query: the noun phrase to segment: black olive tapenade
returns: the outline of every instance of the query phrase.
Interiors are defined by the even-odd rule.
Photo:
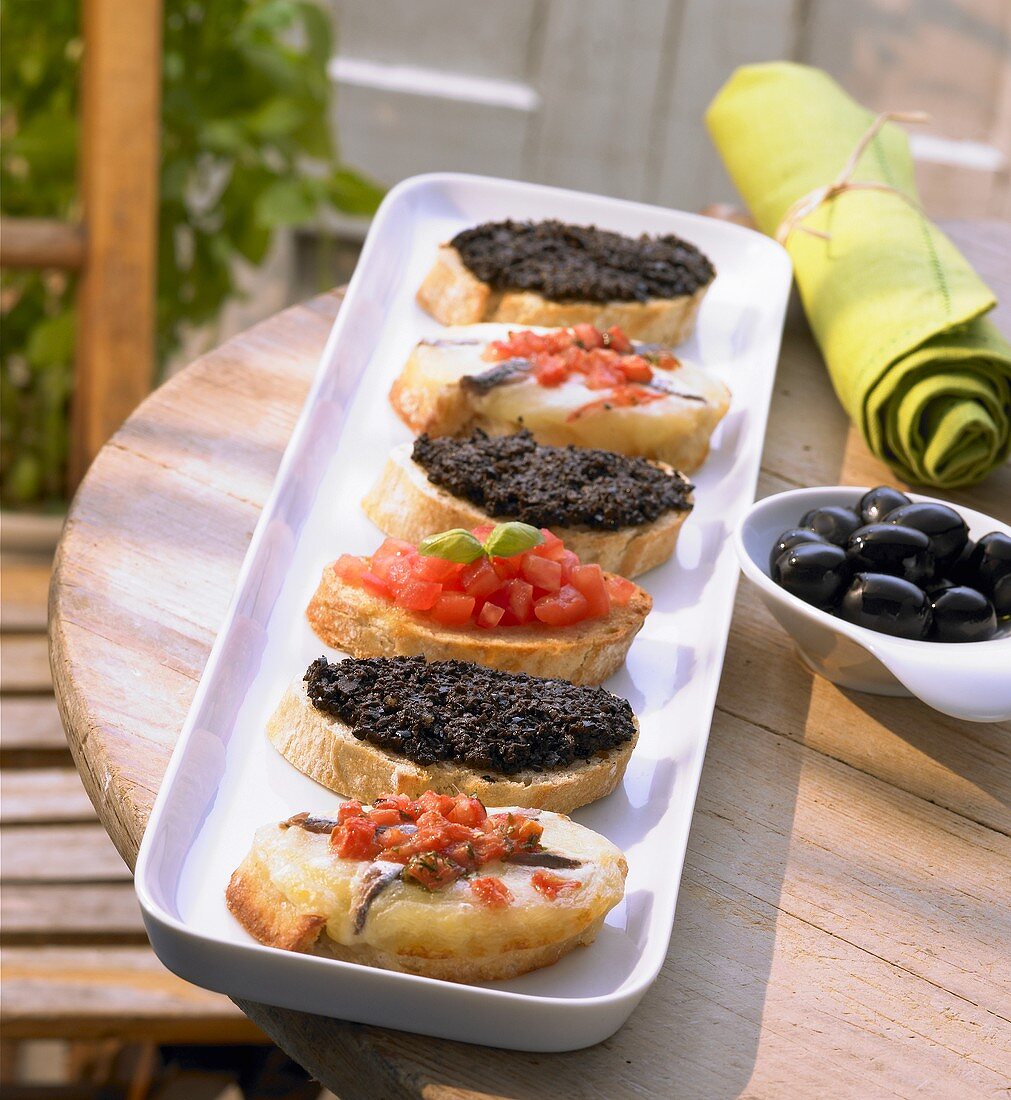
[[[460,232],[450,242],[468,269],[478,278],[498,290],[513,289],[535,291],[554,301],[646,301],[652,298],[669,299],[692,294],[713,280],[716,272],[707,257],[693,245],[673,235],[631,237],[590,226],[568,225],[557,221],[521,222],[507,221],[483,224]]]
[[[310,665],[304,678],[310,703],[319,711],[346,724],[355,737],[424,766],[444,760],[507,776],[526,769],[541,770],[565,767],[628,742],[636,732],[630,704],[603,689],[573,685],[567,681],[507,673],[460,661],[427,662],[421,657],[349,659],[333,663],[321,656]]]
[[[584,525],[596,530],[611,531],[654,522],[668,511],[690,511],[692,485],[680,472],[669,473],[645,459],[589,448],[547,446],[536,443],[527,429],[508,436],[490,437],[478,428],[469,438],[430,438],[424,434],[415,441],[412,456],[433,484],[475,505],[494,518],[507,517],[539,527],[570,527]]]

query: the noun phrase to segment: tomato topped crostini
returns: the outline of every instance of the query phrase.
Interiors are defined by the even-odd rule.
[[[560,676],[577,683],[598,683],[617,670],[651,606],[650,596],[630,580],[583,562],[552,533],[517,522],[444,532],[424,539],[419,545],[388,538],[371,557],[343,555],[327,568],[306,613],[313,628],[323,642],[358,657],[420,654],[431,660],[460,658],[503,670]]]
[[[634,344],[618,326],[603,331],[587,323],[565,329],[509,330],[503,326],[477,325],[440,338],[420,341],[391,390],[390,401],[400,417],[413,430],[434,436],[457,435],[478,428],[499,436],[527,428],[538,443],[599,448],[661,461],[684,471],[696,470],[708,454],[711,434],[729,407],[730,392],[717,378],[660,345]]]
[[[398,794],[378,798],[370,807],[353,800],[340,806],[333,817],[303,812],[257,831],[249,854],[232,876],[225,895],[229,909],[247,931],[262,943],[289,950],[318,953],[365,964],[459,982],[506,979],[550,964],[575,947],[592,943],[608,911],[622,898],[627,864],[620,850],[603,837],[555,812],[509,808],[489,812],[479,800],[462,793],[454,797],[429,791],[414,799]]]

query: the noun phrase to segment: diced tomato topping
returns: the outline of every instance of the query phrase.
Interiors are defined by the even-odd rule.
[[[446,816],[451,821],[461,825],[476,826],[485,820],[487,813],[483,804],[478,798],[464,795],[460,795],[456,799],[453,807]]]
[[[630,382],[647,383],[652,379],[652,369],[649,363],[639,355],[630,355],[622,362],[622,369],[626,380]]]
[[[553,387],[562,384],[569,376],[571,369],[565,359],[560,356],[549,356],[537,362],[534,372],[534,376],[539,384],[546,387]]]
[[[486,350],[485,357],[493,361],[517,358],[533,363],[533,379],[544,387],[557,387],[574,376],[580,377],[587,388],[597,390],[621,388],[630,383],[648,383],[653,377],[653,367],[645,357],[636,353],[630,340],[619,327],[613,326],[605,332],[590,324],[582,323],[567,329],[557,329],[547,333],[535,333],[529,330],[511,332],[508,340],[491,342]],[[671,353],[663,351],[655,357],[657,362],[676,361]]]
[[[414,856],[406,863],[403,873],[404,878],[417,884],[430,891],[441,889],[463,876],[465,869],[440,853],[433,851]]]
[[[479,798],[464,794],[452,796],[428,790],[412,802],[406,795],[389,795],[376,799],[371,807],[352,799],[338,808],[338,823],[331,833],[330,844],[337,857],[364,861],[381,860],[404,864],[403,879],[427,890],[438,890],[503,858],[513,851],[539,851],[543,828],[538,821],[522,813],[500,812],[489,815]],[[473,880],[473,889],[487,905],[506,904],[512,897],[498,879],[488,876]]]
[[[604,346],[604,340],[603,335],[593,324],[583,323],[572,326],[572,332],[577,342],[587,349]]]
[[[341,805],[338,810],[337,817],[338,823],[342,824],[352,817],[360,817],[364,816],[364,811],[361,803],[357,800],[348,800]]]
[[[561,579],[563,585],[570,582],[573,570],[580,564],[579,558],[574,552],[564,548],[558,560],[562,570]]]
[[[472,879],[469,884],[471,890],[480,902],[484,905],[491,908],[504,908],[514,900],[511,892],[500,879],[489,876]]]
[[[504,609],[492,603],[489,602],[484,604],[479,613],[477,619],[477,625],[486,628],[493,628],[499,625],[505,613]]]
[[[565,626],[572,625],[586,618],[589,606],[585,597],[573,586],[566,584],[555,595],[542,597],[535,605],[534,614],[540,621],[550,626]]]
[[[546,528],[541,528],[541,534],[544,539],[543,543],[531,550],[529,554],[558,561],[565,549],[563,541]]]
[[[638,587],[631,581],[614,573],[607,573],[604,578],[612,604],[619,606],[627,606]]]
[[[360,584],[362,577],[368,570],[368,564],[366,560],[357,556],[343,553],[333,565],[334,571],[338,578],[347,583]]]
[[[534,587],[526,581],[517,578],[509,581],[503,586],[507,596],[507,607],[519,624],[525,624],[533,618]]]
[[[331,843],[339,857],[354,859],[372,859],[378,853],[378,846],[376,842],[376,824],[367,817],[350,817],[347,821],[337,826],[331,834]]]
[[[450,592],[443,591],[431,609],[430,616],[437,622],[445,626],[462,626],[469,622],[476,603],[475,598],[464,593]]]
[[[387,807],[383,806],[373,808],[369,815],[372,822],[378,826],[383,826],[398,825],[403,822],[403,818],[399,809],[394,807]]]
[[[480,557],[468,566],[421,554],[416,547],[402,540],[387,539],[370,558],[342,555],[333,565],[334,572],[344,583],[360,587],[377,597],[448,628],[478,627],[496,629],[543,624],[552,627],[568,626],[586,619],[606,617],[612,605],[625,606],[637,589],[629,580],[604,573],[597,565],[585,564],[552,531],[541,529],[543,542],[528,550],[508,557]],[[478,538],[486,538],[492,528],[487,524],[473,531]]]
[[[561,563],[529,553],[524,559],[522,567],[522,575],[532,586],[550,592],[556,592],[561,587],[562,579],[562,568]]]
[[[455,803],[454,798],[449,795],[438,793],[432,790],[427,790],[412,804],[411,811],[416,821],[423,813],[430,812],[445,815]]]
[[[394,598],[394,603],[398,606],[408,610],[419,611],[426,611],[432,609],[442,592],[442,587],[437,581],[411,580],[401,585]]]
[[[563,878],[549,871],[538,869],[531,877],[531,884],[536,891],[549,900],[554,900],[563,891],[575,891],[581,888],[582,883],[577,880]]]
[[[575,565],[571,574],[571,584],[586,598],[588,606],[586,618],[597,618],[606,617],[610,611],[610,598],[603,571],[598,564]]]
[[[485,599],[500,586],[500,579],[490,561],[483,557],[465,567],[459,578],[464,592],[478,600]]]
[[[418,555],[417,561],[414,565],[415,575],[425,580],[434,581],[443,584],[452,580],[465,568],[462,564],[431,556]]]
[[[361,575],[361,585],[364,589],[372,594],[385,599],[389,597],[392,592],[386,582],[369,570]]]
[[[631,352],[632,346],[628,338],[618,326],[612,326],[607,332],[605,342],[609,348],[621,354],[625,354]]]

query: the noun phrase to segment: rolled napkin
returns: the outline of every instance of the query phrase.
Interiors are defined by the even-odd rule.
[[[995,297],[948,238],[921,213],[905,131],[893,123],[886,124],[867,145],[852,174],[853,181],[874,181],[890,189],[849,189],[833,196],[796,222],[794,205],[812,192],[834,182],[875,117],[849,97],[825,72],[805,66],[779,62],[739,67],[713,100],[706,115],[707,126],[731,177],[760,229],[774,236],[781,226],[807,316],[828,366],[837,396],[873,451],[906,481],[947,488],[975,484],[1011,452],[1011,347],[984,316],[995,304]]]

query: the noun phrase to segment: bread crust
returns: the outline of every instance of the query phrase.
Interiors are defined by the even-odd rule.
[[[467,793],[476,796],[488,807],[511,805],[566,813],[608,795],[620,784],[638,737],[638,721],[631,740],[592,759],[549,771],[524,770],[511,776],[489,777],[467,766],[445,761],[423,766],[354,737],[346,725],[318,711],[309,701],[302,681],[293,681],[267,724],[268,740],[289,763],[331,791],[366,803],[390,793],[416,798],[429,789],[448,794]]]
[[[357,657],[423,656],[430,661],[460,659],[507,672],[524,672],[534,676],[564,678],[575,684],[598,685],[621,667],[636,633],[640,630],[653,602],[648,593],[639,588],[625,607],[614,606],[606,619],[586,620],[557,630],[543,625],[487,630],[476,627],[444,627],[397,607],[362,589],[345,584],[328,565],[306,611],[307,618],[318,638],[327,645]]]
[[[498,322],[559,327],[588,322],[603,330],[617,324],[631,338],[675,346],[690,337],[702,299],[711,284],[704,285],[692,294],[669,299],[651,299],[645,302],[626,302],[552,301],[535,292],[516,290],[496,291],[475,276],[466,266],[455,247],[448,243],[440,246],[434,263],[417,292],[417,302],[444,325],[462,325],[483,322]]]
[[[416,543],[432,532],[459,527],[468,528],[502,521],[502,517],[492,517],[470,502],[455,496],[429,481],[424,469],[411,459],[411,444],[403,444],[392,452],[377,483],[361,502],[368,518],[387,535]],[[599,564],[605,570],[631,579],[661,564],[673,555],[681,528],[690,511],[669,511],[652,523],[610,531],[593,530],[585,526],[555,526],[550,529],[584,562]],[[673,467],[657,462],[661,468],[673,473]]]
[[[486,872],[500,876],[510,885],[516,898],[507,911],[490,911],[472,902],[465,881],[433,896],[398,882],[373,903],[361,934],[352,931],[348,910],[365,861],[329,860],[329,837],[268,825],[258,831],[249,854],[232,876],[225,895],[228,909],[255,939],[269,946],[456,982],[503,980],[551,964],[576,947],[593,941],[608,911],[621,899],[627,864],[621,852],[602,837],[564,818],[547,818],[545,822],[545,843],[553,849],[583,858],[582,868],[569,874],[580,879],[582,888],[553,903],[538,898],[527,884],[530,870],[491,864]],[[304,927],[312,931],[299,935],[290,929]]]

